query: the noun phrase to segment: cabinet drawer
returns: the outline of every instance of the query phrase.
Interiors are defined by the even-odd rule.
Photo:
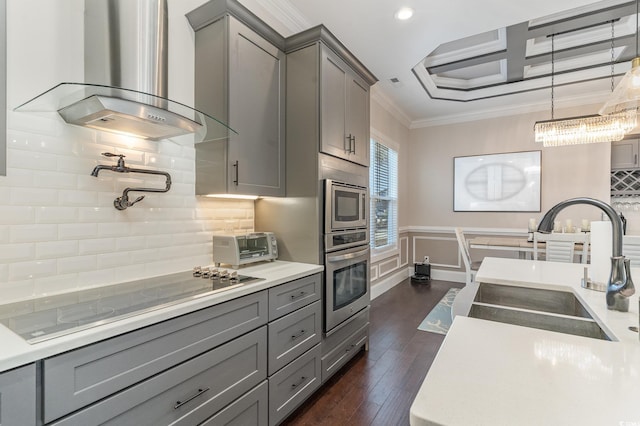
[[[321,379],[320,365],[321,359],[320,344],[316,346],[269,378],[269,424],[274,425],[278,424],[290,413],[309,397],[320,385]]]
[[[268,325],[269,348],[268,369],[268,374],[271,375],[321,341],[322,316],[322,311],[321,300],[316,302],[279,319]]]
[[[353,357],[358,352],[359,348],[366,344],[368,341],[368,333],[369,325],[368,323],[360,329],[329,353],[323,356],[322,357],[322,382],[325,382],[329,378]]]
[[[323,356],[332,351],[337,347],[350,338],[353,334],[364,326],[369,323],[369,312],[370,308],[368,307],[356,314],[351,318],[341,324],[330,331],[325,337],[322,347],[322,352]]]
[[[292,312],[317,300],[320,300],[321,292],[322,274],[316,274],[311,276],[301,278],[291,282],[274,287],[269,289],[269,321],[273,320]]]
[[[95,425],[133,425],[140,426],[177,425],[190,426],[200,423],[254,387],[266,378],[266,327],[262,327],[222,346],[212,350],[103,400],[56,422],[55,426],[70,425],[86,426]]]
[[[143,380],[265,324],[267,320],[267,291],[262,291],[125,334],[54,357],[45,360],[43,369],[44,389],[44,422],[49,422]]]
[[[36,424],[36,371],[35,364],[30,364],[0,374],[0,426],[27,426]]]
[[[201,426],[268,426],[268,382],[265,380],[264,382],[200,425]]]

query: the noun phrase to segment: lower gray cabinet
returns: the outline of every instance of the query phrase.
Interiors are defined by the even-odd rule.
[[[321,354],[320,343],[313,348],[286,366],[269,378],[269,425],[277,425],[290,413],[301,404],[320,386],[321,380]]]
[[[207,352],[153,377],[53,423],[57,426],[124,425],[148,426],[171,425],[190,426],[200,424],[266,379],[267,375],[266,355],[267,345],[267,330],[265,326]]]
[[[269,349],[268,370],[269,375],[271,375],[321,341],[322,329],[322,310],[321,301],[317,301],[309,305],[268,324]]]
[[[43,375],[43,388],[44,422],[50,422],[137,383],[267,323],[267,291],[261,291],[119,336],[44,360]]]
[[[35,364],[30,364],[0,374],[0,426],[28,426],[36,424],[36,371]]]
[[[369,307],[367,307],[334,329],[326,336],[322,343],[322,381],[323,383],[344,365],[357,353],[359,348],[368,344],[369,318]]]
[[[200,425],[199,426],[268,426],[268,382],[264,381],[258,386]]]

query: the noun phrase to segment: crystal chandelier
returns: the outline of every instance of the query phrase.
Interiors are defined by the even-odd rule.
[[[622,139],[631,130],[637,126],[637,115],[635,110],[628,110],[603,116],[599,115],[593,115],[536,122],[534,129],[536,142],[542,142],[544,147],[549,147],[604,142],[617,141]]]
[[[551,34],[551,120],[536,122],[534,126],[535,142],[543,143],[543,147],[551,147],[617,141],[622,140],[626,134],[636,127],[637,123],[636,109],[621,110],[603,115],[591,115],[561,119],[554,119],[554,34]],[[614,51],[613,47],[614,35],[614,22],[612,21],[611,53],[612,79],[612,91],[613,89],[613,77]]]

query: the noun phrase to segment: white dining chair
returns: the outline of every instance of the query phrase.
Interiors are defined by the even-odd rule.
[[[623,238],[623,254],[626,258],[630,259],[631,266],[636,267],[640,267],[640,236],[629,236],[625,235]]]
[[[456,226],[455,232],[459,248],[459,252],[463,261],[465,267],[466,273],[466,285],[469,285],[473,281],[476,274],[482,262],[483,261],[473,261],[471,257],[468,245],[462,229],[462,228]]]
[[[581,232],[579,233],[553,233],[547,234],[534,232],[533,253],[534,260],[539,260],[539,251],[540,253],[539,243],[545,242],[545,259],[548,261],[571,263],[575,263],[575,250],[576,244],[582,244],[582,249],[580,252],[580,263],[587,263],[589,248],[590,234]]]

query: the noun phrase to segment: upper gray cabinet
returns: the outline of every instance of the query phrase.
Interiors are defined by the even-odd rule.
[[[286,39],[287,65],[287,137],[291,147],[298,151],[298,145],[314,142],[316,151],[344,159],[363,166],[369,166],[369,130],[370,88],[377,80],[324,26],[318,26]]]
[[[639,145],[640,141],[637,139],[624,139],[624,140],[613,142],[611,144],[611,170],[622,169],[633,169],[639,167]]]
[[[321,151],[365,166],[369,166],[369,85],[361,78],[343,61],[326,46],[321,47]]]
[[[196,193],[200,195],[216,193],[275,196],[285,196],[284,173],[284,123],[285,55],[278,44],[283,44],[283,39],[272,30],[266,29],[261,21],[237,3],[228,1],[212,1],[189,13],[187,17],[195,30],[195,96],[196,108],[220,118],[237,132],[226,139],[196,144]]]

